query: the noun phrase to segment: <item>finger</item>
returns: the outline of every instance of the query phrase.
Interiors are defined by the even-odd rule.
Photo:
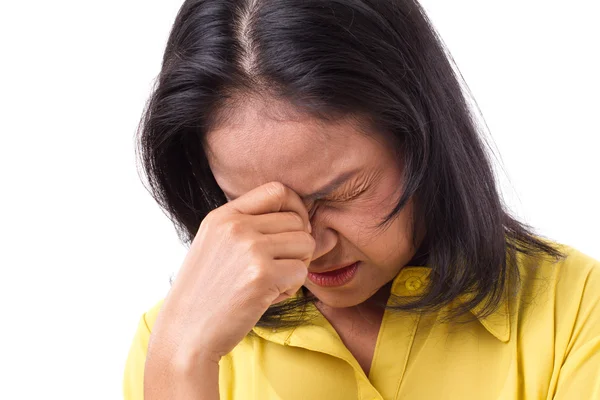
[[[295,212],[302,217],[305,226],[309,227],[309,218],[308,211],[299,195],[290,188],[279,182],[269,182],[251,190],[238,198],[223,205],[223,209],[232,211],[243,214],[256,215],[286,211],[290,211]]]
[[[296,259],[310,262],[315,248],[315,242],[311,235],[303,231],[295,231],[293,232],[286,232],[274,234],[264,235],[265,245],[265,253],[274,259]]]
[[[273,260],[273,269],[277,276],[275,281],[280,295],[272,301],[272,304],[282,301],[294,295],[301,287],[305,283],[308,271],[306,265],[302,262],[296,259],[283,259],[279,260]]]
[[[306,226],[304,221],[300,215],[295,212],[287,211],[289,212],[271,213],[254,216],[247,216],[253,228],[258,232],[264,234],[272,234],[295,231],[306,231]]]

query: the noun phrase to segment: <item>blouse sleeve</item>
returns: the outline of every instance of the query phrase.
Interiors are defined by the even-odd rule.
[[[143,400],[143,392],[144,370],[150,332],[147,322],[148,313],[144,313],[140,319],[131,345],[127,357],[126,361],[122,387],[125,400]]]
[[[158,302],[155,306],[142,315],[139,321],[126,361],[122,385],[124,400],[143,400],[144,369],[150,335],[159,311],[164,299]],[[219,373],[220,399],[225,400],[233,399],[233,363],[231,355],[229,354],[221,359]]]
[[[571,329],[569,341],[560,371],[555,393],[553,400],[582,399],[600,399],[600,264],[596,261],[588,271],[582,295],[580,299],[574,325]]]

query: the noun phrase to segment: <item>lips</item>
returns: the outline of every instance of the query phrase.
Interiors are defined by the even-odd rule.
[[[340,287],[350,283],[356,275],[361,262],[359,261],[352,264],[334,269],[328,269],[328,271],[319,273],[309,272],[307,278],[313,283],[324,288]]]
[[[336,266],[332,266],[317,270],[309,270],[310,273],[314,273],[319,274],[333,271],[341,269],[346,268],[358,262],[359,261],[352,261],[354,262],[350,262],[343,264],[339,264]]]

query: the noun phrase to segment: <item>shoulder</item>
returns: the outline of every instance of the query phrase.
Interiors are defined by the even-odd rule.
[[[157,315],[162,305],[163,301],[162,298],[139,317],[138,325],[127,355],[123,377],[122,387],[124,399],[129,400],[139,400],[143,399],[143,384],[144,368],[150,334],[156,320]]]
[[[553,292],[555,297],[553,304],[557,315],[566,315],[571,317],[575,325],[594,324],[597,329],[597,332],[600,336],[600,262],[594,258],[570,246],[564,244],[559,246],[566,257],[560,261],[556,263],[555,283]]]
[[[562,270],[563,273],[568,273],[578,275],[582,274],[588,276],[591,274],[598,274],[600,267],[600,261],[590,256],[571,246],[565,244],[557,243],[554,245],[565,254],[565,258],[557,263]]]
[[[141,314],[138,318],[138,322],[130,352],[129,358],[136,357],[141,357],[145,358],[145,356],[147,349],[149,338],[160,310],[165,299],[160,299],[148,308],[145,312],[141,312]]]
[[[151,332],[153,328],[159,312],[164,302],[164,297],[150,306],[145,312],[142,317],[148,331]]]
[[[573,316],[575,323],[593,323],[587,318],[594,319],[600,335],[600,262],[594,258],[570,246],[563,244],[559,246],[565,255],[564,259],[556,263],[556,273],[554,294],[555,298],[554,304],[557,315],[565,313]]]
[[[600,337],[600,262],[594,258],[569,245],[552,242],[553,246],[563,253],[564,257],[557,259],[518,255],[520,277],[519,291],[513,304],[517,325],[531,333],[547,332],[552,336],[557,350],[567,351],[575,346],[583,345],[590,340]]]
[[[586,292],[600,289],[600,262],[594,258],[569,245],[555,242],[549,242],[565,256],[556,260],[549,257],[534,257],[521,254],[518,256],[519,270],[522,279],[521,283],[524,289],[531,288],[550,290],[552,294],[558,295],[568,292],[572,298],[577,293],[582,295]]]
[[[564,244],[554,244],[565,256],[558,261],[541,260],[530,257],[522,257],[520,265],[523,271],[521,283],[521,293],[518,297],[516,316],[520,351],[526,354],[532,353],[532,365],[538,372],[544,364],[552,366],[551,390],[554,394],[552,398],[596,398],[600,390],[600,379],[598,375],[600,368],[600,262],[575,248]]]
[[[591,297],[587,300],[594,300],[597,304],[600,300],[600,261],[570,246],[562,245],[566,256],[564,260],[560,262],[557,285],[560,288],[566,291],[571,291],[578,288],[582,295]]]

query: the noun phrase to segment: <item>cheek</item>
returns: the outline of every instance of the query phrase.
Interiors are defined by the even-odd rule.
[[[361,205],[357,205],[343,217],[348,231],[343,235],[356,246],[376,264],[387,265],[393,265],[402,262],[414,252],[412,244],[412,201],[408,202],[406,206],[390,221],[382,226],[378,226],[393,209],[396,204],[397,197],[391,195],[389,200],[368,202]]]
[[[362,201],[361,202],[355,201],[352,205],[323,207],[317,211],[319,222],[335,230],[349,241],[353,246],[358,247],[362,251],[371,246],[382,236],[386,235],[387,230],[385,226],[381,228],[376,226],[382,221],[386,214],[380,209],[374,206],[372,202]]]

